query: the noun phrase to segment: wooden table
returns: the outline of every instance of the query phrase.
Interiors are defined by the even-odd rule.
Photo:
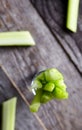
[[[36,0],[0,0],[0,31],[2,32],[6,31],[27,30],[31,33],[37,45],[33,47],[0,47],[0,63],[2,67],[0,67],[0,103],[5,100],[9,99],[10,97],[17,96],[18,98],[17,108],[16,121],[16,130],[73,130],[82,130],[82,1],[80,1],[80,8],[78,22],[78,28],[77,33],[72,33],[65,28],[65,23],[66,9],[67,1],[65,0]],[[68,87],[67,89],[69,93],[69,99],[62,101],[56,101],[54,100],[41,107],[38,113],[32,114],[29,110],[29,104],[31,100],[33,95],[30,91],[30,84],[34,75],[39,71],[49,67],[54,67],[58,69],[63,73],[66,83]]]

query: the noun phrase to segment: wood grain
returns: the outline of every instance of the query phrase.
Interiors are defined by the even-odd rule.
[[[18,130],[23,130],[27,129],[27,130],[32,129],[36,130],[35,129],[47,130],[43,128],[46,128],[42,126],[38,120],[36,120],[36,114],[35,116],[29,112],[29,104],[27,100],[26,102],[24,96],[21,92],[17,87],[14,82],[10,79],[7,73],[3,67],[0,67],[0,104],[5,101],[13,97],[17,97],[17,101],[16,114],[16,123],[15,128]],[[0,118],[0,129],[1,127],[1,117]],[[1,111],[0,111],[0,115],[1,115]],[[26,105],[27,103],[27,107]],[[1,110],[1,106],[0,109]]]
[[[52,101],[47,104],[42,106],[37,114],[37,117],[40,123],[37,123],[37,121],[33,115],[29,112],[28,107],[24,105],[24,108],[20,105],[18,112],[17,126],[16,129],[30,129],[32,130],[37,129],[46,130],[44,129],[51,130],[76,130],[74,129],[81,130],[82,128],[82,101],[81,103],[82,95],[82,87],[81,89],[82,83],[82,78],[80,74],[78,72],[76,68],[68,57],[64,50],[60,45],[58,40],[62,41],[61,35],[59,35],[58,34],[56,30],[57,35],[54,38],[50,30],[39,15],[35,9],[31,4],[29,0],[0,0],[1,4],[0,6],[2,11],[1,12],[0,18],[1,24],[1,29],[0,31],[4,31],[25,30],[29,30],[32,35],[36,43],[35,47],[0,47],[0,64],[5,67],[6,70],[9,76],[15,83],[17,87],[24,96],[26,101],[31,102],[33,96],[31,92],[30,91],[30,86],[32,79],[37,72],[46,68],[51,67],[55,67],[59,69],[63,74],[65,78],[65,81],[68,87],[69,97],[69,99],[64,101]],[[70,35],[65,32],[63,34],[61,30],[62,35],[68,35],[70,38]],[[6,85],[3,90],[1,90],[3,96]],[[24,116],[24,119],[22,123],[20,119]],[[63,27],[60,27],[60,31],[61,29]],[[32,121],[34,123],[31,125]],[[22,117],[21,115],[20,113],[22,113]],[[4,82],[1,83],[4,84]]]
[[[47,25],[53,35],[58,41],[58,42],[63,48],[67,54],[68,56],[73,62],[76,66],[78,70],[82,73],[82,37],[81,39],[82,31],[82,8],[81,10],[82,6],[82,2],[80,0],[80,8],[78,22],[78,28],[77,33],[73,33],[69,31],[65,28],[66,24],[66,20],[67,4],[67,0],[54,0],[56,1],[52,0],[51,1],[49,0],[31,0],[32,3],[39,13],[43,19],[43,20]]]

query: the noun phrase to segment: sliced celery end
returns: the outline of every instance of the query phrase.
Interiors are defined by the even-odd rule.
[[[40,74],[36,76],[37,81],[38,80],[43,84],[45,84],[46,83],[45,79],[44,72],[41,72]]]
[[[78,16],[79,2],[81,0],[68,0],[67,16],[66,25],[66,26],[70,31],[75,32],[77,31],[77,24]]]
[[[42,88],[42,85],[40,81],[38,80],[34,80],[32,84],[32,89],[36,89],[35,90]]]
[[[46,81],[49,81],[47,82],[51,81],[52,82],[58,80],[63,79],[63,75],[56,69],[55,68],[51,68],[49,69],[48,69],[44,72]]]
[[[36,104],[31,104],[30,107],[30,112],[37,112],[38,111],[40,107],[40,103],[34,103]]]
[[[5,101],[2,105],[2,130],[14,130],[15,126],[15,120],[16,106],[17,98],[13,97],[15,98],[9,99],[11,100]]]
[[[66,87],[67,88],[63,80],[59,80],[55,82],[55,86],[59,88],[63,91],[66,91]]]
[[[59,99],[67,99],[68,97],[68,93],[66,91],[62,91],[60,88],[55,88],[55,91],[54,89],[53,94],[54,98]]]
[[[55,84],[51,82],[47,83],[43,88],[43,90],[45,90],[51,92],[54,90],[55,86]]]
[[[41,103],[46,103],[50,101],[52,98],[53,100],[53,96],[52,93],[48,92],[44,92],[41,97]]]
[[[1,32],[0,35],[0,46],[34,46],[35,44],[35,43],[31,35],[28,31],[17,31],[19,32],[15,31],[17,32]]]

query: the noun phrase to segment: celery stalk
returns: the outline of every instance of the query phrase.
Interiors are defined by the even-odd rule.
[[[0,35],[0,46],[31,46],[35,45],[35,43],[31,35],[28,31],[22,31],[16,32],[18,31],[14,32],[1,32]]]
[[[74,32],[78,31],[77,30],[77,24],[78,14],[79,4],[79,0],[68,0],[68,5],[67,12],[67,16],[66,27],[70,30]]]
[[[40,102],[42,93],[42,91],[43,90],[39,89],[36,91],[36,95],[35,95],[33,100],[30,106],[30,111],[33,112],[37,112],[41,104]]]
[[[2,130],[14,130],[15,126],[15,116],[16,108],[16,104],[17,98],[13,97],[15,98],[9,99],[11,100],[5,101],[2,105]]]

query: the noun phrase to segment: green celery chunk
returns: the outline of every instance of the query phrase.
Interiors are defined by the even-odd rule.
[[[43,92],[42,96],[41,97],[41,103],[46,103],[50,101],[52,98],[53,100],[53,94],[50,92],[45,92],[47,91]]]
[[[42,89],[37,89],[36,94],[34,97],[34,98],[30,106],[30,111],[33,112],[37,112],[41,104],[40,100],[41,100],[42,93]]]
[[[1,32],[0,35],[0,46],[34,46],[35,44],[35,43],[31,35],[28,31],[16,31],[14,32]]]
[[[51,82],[47,83],[43,88],[43,90],[45,90],[51,92],[54,90],[55,86],[55,84]]]
[[[5,101],[2,105],[2,130],[14,130],[15,128],[15,118],[16,110],[16,106],[17,98],[15,97],[7,101]]]
[[[55,86],[59,88],[63,91],[66,91],[66,87],[67,88],[63,80],[59,80],[55,82]]]
[[[32,89],[38,90],[36,89],[42,88],[42,85],[40,81],[38,80],[34,80],[32,84]]]
[[[37,75],[35,79],[39,80],[42,84],[45,84],[46,83],[44,73],[44,71],[42,72],[41,73]]]
[[[56,87],[53,92],[53,94],[54,98],[59,99],[67,99],[68,97],[68,93],[66,91],[62,91],[62,89],[61,89],[57,87]]]
[[[34,96],[34,98],[30,106],[30,111],[33,112],[37,112],[41,104],[47,103],[48,102],[53,99],[66,99],[68,98],[68,94],[66,90],[66,85],[65,85],[63,76],[58,70],[54,68],[49,68],[51,69],[46,69],[46,70],[41,72],[37,75],[36,76],[34,80],[32,85],[33,93],[37,95]]]
[[[46,81],[49,81],[47,82],[51,81],[52,82],[58,80],[63,79],[63,75],[56,69],[55,68],[51,68],[49,69],[48,69],[44,72]]]
[[[66,27],[70,30],[74,32],[78,31],[77,30],[77,24],[78,14],[79,4],[80,0],[68,0],[68,3],[67,14]]]

